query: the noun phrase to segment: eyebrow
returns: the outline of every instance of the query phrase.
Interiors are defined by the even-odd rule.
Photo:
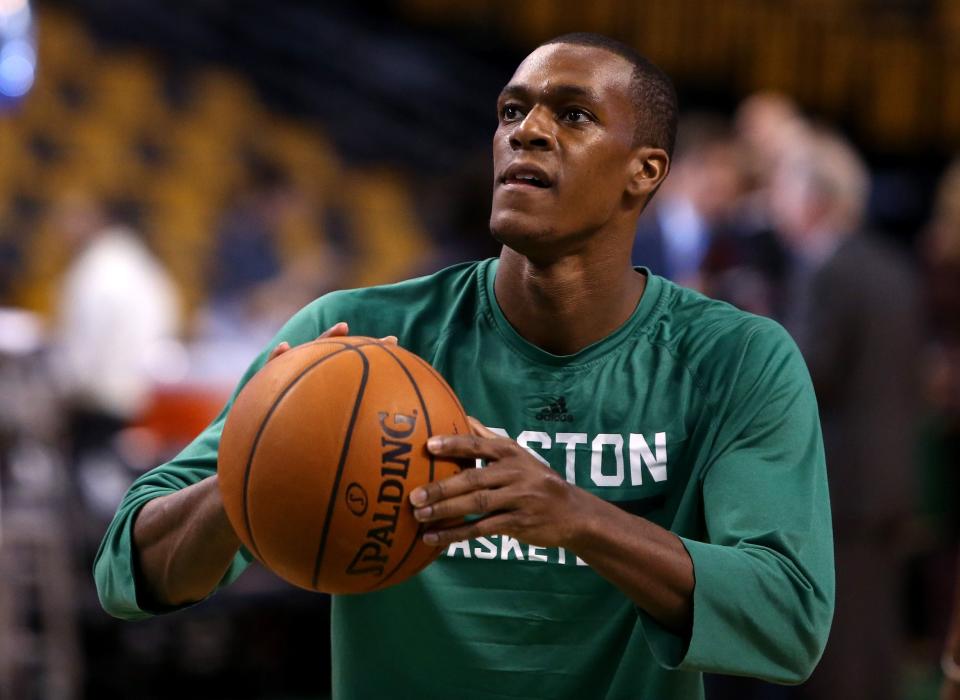
[[[586,100],[593,103],[599,103],[600,99],[596,91],[582,86],[571,84],[560,84],[549,87],[545,92],[546,99],[564,99],[577,98]],[[508,98],[522,99],[529,102],[533,100],[534,91],[526,85],[520,84],[509,84],[504,87],[499,96],[498,102]]]

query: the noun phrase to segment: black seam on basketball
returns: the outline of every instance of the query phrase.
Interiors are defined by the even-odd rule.
[[[353,409],[350,418],[328,502],[328,507],[317,553],[312,580],[312,587],[316,589],[323,558],[325,551],[325,547],[336,504],[340,482],[351,443],[352,435],[358,415],[369,373],[369,362],[364,353],[355,346],[346,348],[354,351],[360,356],[363,363],[363,370]]]
[[[387,345],[378,345],[385,351],[396,361],[408,378],[416,393],[421,406],[423,408],[425,421],[427,428],[427,433],[429,437],[432,433],[432,428],[427,407],[416,381],[401,359],[394,354]],[[432,454],[428,452],[430,463],[430,480],[433,481],[434,465],[434,458]]]
[[[398,364],[407,376],[416,393],[421,406],[423,410],[428,436],[432,435],[432,429],[426,404],[416,381],[401,359],[394,354],[387,345],[380,345]],[[377,585],[381,585],[394,575],[408,560],[422,534],[423,526],[419,524],[416,535],[411,541],[406,551],[393,569],[381,577]],[[430,466],[429,481],[434,481],[434,456],[428,452]]]
[[[443,388],[453,400],[456,406],[461,409],[461,414],[469,432],[469,423],[467,414],[460,401],[444,377],[431,365],[427,361],[415,354],[411,353],[415,360],[416,360],[436,378],[440,380],[440,384]]]
[[[302,370],[281,392],[270,407],[260,424],[250,450],[244,472],[242,496],[244,526],[250,540],[251,548],[258,559],[262,558],[253,533],[251,524],[248,504],[249,484],[253,463],[260,440],[270,420],[281,401],[304,376],[313,369],[327,360],[344,352],[349,348],[345,347],[343,349],[335,351],[317,360]]]

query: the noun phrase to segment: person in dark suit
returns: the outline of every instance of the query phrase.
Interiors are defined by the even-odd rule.
[[[938,499],[927,507],[935,510],[936,529],[934,550],[931,554],[929,581],[925,591],[932,623],[947,624],[944,612],[952,607],[948,630],[933,629],[945,637],[941,660],[943,676],[940,700],[960,700],[960,576],[954,573],[952,606],[945,598],[944,570],[956,571],[960,533],[960,481],[956,467],[960,462],[960,158],[956,158],[943,175],[938,188],[932,221],[919,239],[927,310],[928,344],[925,355],[926,390],[929,409],[925,438],[925,450],[932,455],[928,478],[935,484]]]
[[[781,163],[774,178],[771,206],[775,227],[792,255],[786,324],[797,340],[814,381],[823,425],[834,522],[837,571],[837,603],[833,629],[823,660],[808,685],[807,697],[883,700],[897,697],[900,659],[900,595],[903,534],[913,511],[916,472],[913,457],[914,427],[919,399],[918,359],[921,339],[919,296],[912,271],[893,246],[862,230],[869,181],[867,170],[853,149],[835,134],[812,131]]]
[[[729,126],[721,119],[708,115],[691,115],[682,120],[679,127],[675,159],[671,167],[671,177],[656,201],[639,219],[632,254],[633,265],[648,267],[652,271],[685,286],[701,289],[700,272],[714,236],[728,223],[733,207],[743,189],[742,169]]]

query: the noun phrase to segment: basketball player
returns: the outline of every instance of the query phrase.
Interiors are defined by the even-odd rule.
[[[428,277],[394,285],[328,294],[299,312],[278,334],[272,354],[324,335],[396,336],[402,346],[426,358],[447,378],[476,422],[473,436],[435,436],[428,446],[436,455],[483,460],[486,465],[410,493],[417,518],[429,525],[423,539],[445,553],[419,576],[378,593],[333,597],[333,695],[338,698],[702,698],[702,671],[754,676],[782,683],[799,683],[811,672],[825,644],[833,607],[832,537],[823,451],[813,390],[797,349],[780,326],[687,290],[629,264],[636,219],[667,175],[678,114],[670,79],[628,47],[598,35],[569,35],[541,45],[520,65],[498,100],[491,231],[504,246],[499,259],[455,266]],[[174,460],[145,475],[131,487],[105,537],[95,566],[103,607],[130,620],[190,605],[233,580],[250,561],[225,517],[216,482],[217,444],[227,410]],[[470,514],[479,517],[460,527],[443,528],[440,520]],[[240,383],[245,383],[271,355],[266,350]]]

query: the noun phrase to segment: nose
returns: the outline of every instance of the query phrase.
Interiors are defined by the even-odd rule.
[[[550,112],[546,107],[536,106],[527,113],[523,120],[519,122],[511,134],[509,139],[511,147],[515,150],[550,150],[554,144],[554,134],[552,128],[552,120]]]

